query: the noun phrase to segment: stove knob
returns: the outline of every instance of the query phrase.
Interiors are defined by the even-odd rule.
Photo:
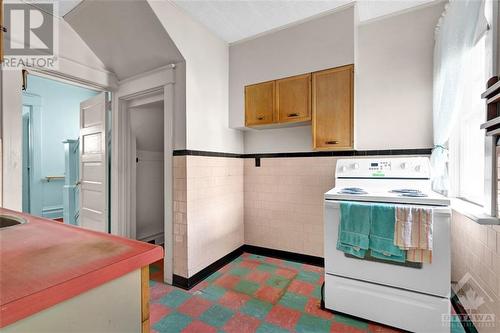
[[[352,168],[356,170],[359,169],[359,164],[358,163],[354,163],[353,165],[352,163]]]
[[[418,172],[422,171],[421,170],[421,166],[419,165],[418,165],[415,167],[415,171]]]
[[[341,166],[339,171],[341,172],[345,172],[347,168],[345,167],[347,166]]]
[[[405,161],[403,164],[402,162],[400,166],[401,168],[402,169],[404,170],[405,168],[406,170],[407,164]]]

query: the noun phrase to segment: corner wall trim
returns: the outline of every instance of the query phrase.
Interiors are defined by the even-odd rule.
[[[320,267],[324,267],[324,258],[302,254],[279,250],[249,245],[245,244],[236,249],[200,271],[191,277],[188,278],[173,274],[173,285],[182,289],[189,290],[224,266],[237,258],[244,253],[249,253],[269,257],[302,263]]]
[[[173,285],[182,289],[189,290],[196,285],[224,266],[240,256],[243,252],[243,247],[245,246],[241,246],[231,252],[208,266],[192,276],[188,278],[173,274]]]
[[[246,154],[229,153],[208,151],[190,150],[186,149],[182,150],[174,150],[173,155],[176,156],[198,156],[215,157],[238,158],[282,158],[305,157],[336,157],[371,156],[388,155],[392,156],[403,155],[430,155],[432,151],[432,148],[419,148],[415,149],[399,149],[377,150],[359,150],[337,151],[325,151],[303,152],[264,153]]]

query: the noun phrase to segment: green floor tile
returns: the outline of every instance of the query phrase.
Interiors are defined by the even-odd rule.
[[[226,291],[227,290],[219,286],[211,285],[201,290],[200,296],[204,298],[212,301],[216,301],[222,297],[225,293]]]
[[[153,325],[153,327],[156,331],[161,332],[177,333],[180,332],[187,326],[191,323],[191,318],[185,315],[175,312],[160,320],[160,321]]]
[[[267,272],[274,273],[276,271],[277,267],[277,266],[266,263],[261,263],[257,268],[258,270]]]
[[[200,317],[201,320],[210,325],[216,327],[221,327],[235,314],[228,309],[217,304],[215,304],[203,313]]]
[[[176,289],[175,289],[160,299],[159,302],[160,303],[172,308],[176,308],[179,306],[192,296],[192,295],[186,292]]]
[[[299,333],[313,333],[330,332],[331,321],[305,314],[303,313],[296,326],[296,331]]]
[[[302,270],[302,264],[300,263],[288,261],[283,261],[285,266],[291,267],[298,270]]]
[[[210,282],[214,281],[216,279],[222,275],[219,271],[216,271],[207,278],[206,277],[205,281]]]
[[[272,308],[272,304],[258,300],[258,299],[253,298],[248,301],[245,304],[241,309],[240,307],[240,312],[257,318],[261,320],[263,320],[271,309]]]
[[[450,322],[451,333],[465,333],[465,330],[458,316],[452,316]]]
[[[259,288],[261,286],[257,283],[250,281],[246,280],[242,280],[236,284],[234,288],[234,290],[248,295],[254,295],[254,294]]]
[[[311,297],[318,299],[321,299],[321,286],[315,286],[315,287],[312,293],[311,292]]]
[[[295,309],[300,311],[304,311],[306,305],[309,299],[305,296],[297,294],[290,292],[286,292],[282,297],[279,302],[279,304],[283,305],[289,308]]]
[[[289,331],[278,327],[274,325],[267,323],[263,323],[256,331],[256,333],[289,333]]]
[[[334,320],[338,322],[346,325],[355,327],[359,329],[367,329],[368,327],[368,323],[357,319],[339,314],[335,314]]]
[[[251,270],[245,267],[235,267],[231,269],[230,269],[228,273],[232,275],[241,276],[243,276],[249,273],[250,271]]]
[[[270,277],[266,282],[267,285],[272,286],[276,288],[281,289],[285,288],[290,282],[291,280],[282,276],[276,275],[274,275]]]
[[[305,271],[301,271],[297,274],[296,278],[300,280],[312,283],[316,283],[320,278],[321,276],[320,274],[316,272]]]

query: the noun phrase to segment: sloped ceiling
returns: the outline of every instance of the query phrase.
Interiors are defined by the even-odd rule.
[[[355,2],[351,0],[299,0],[295,1],[285,0],[244,1],[210,0],[195,0],[191,1],[181,0],[172,0],[175,4],[207,27],[224,40],[230,43],[239,41],[285,26],[331,11],[339,7]],[[434,0],[358,0],[358,5],[360,22],[366,21],[433,1]]]
[[[101,60],[109,70],[115,73],[119,80],[123,79],[173,63],[183,61],[182,56],[149,5],[145,0],[137,1],[99,1],[85,0],[63,17]]]

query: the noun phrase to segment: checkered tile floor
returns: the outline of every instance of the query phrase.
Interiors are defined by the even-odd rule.
[[[161,274],[157,266],[151,266],[151,303],[150,307],[151,317],[151,331],[171,333],[182,332],[191,332],[208,333],[212,332],[243,333],[249,332],[270,333],[293,332],[340,332],[344,333],[367,332],[398,332],[398,330],[374,323],[322,310],[319,308],[321,291],[323,280],[323,268],[245,253],[235,260],[218,271],[189,291],[185,291],[159,282]]]

